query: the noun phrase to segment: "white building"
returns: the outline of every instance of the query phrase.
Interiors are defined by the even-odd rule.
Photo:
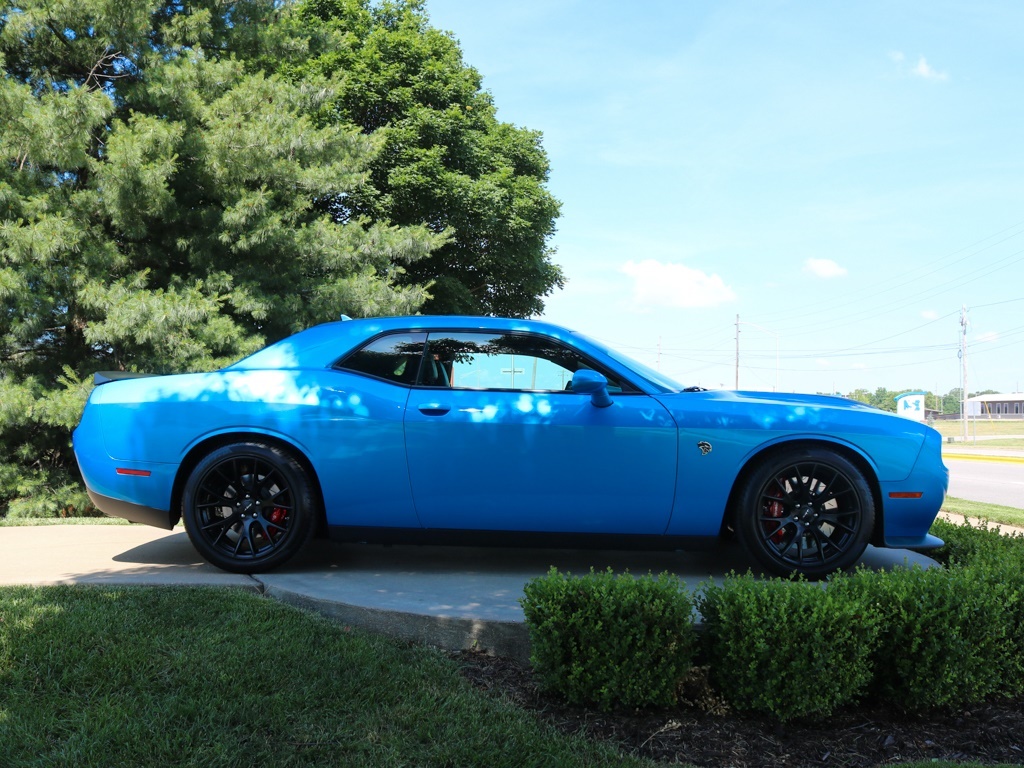
[[[1024,393],[1014,393],[1012,394],[987,394],[968,398],[966,402],[966,413],[968,417],[1000,419],[1006,418],[1011,419],[1024,419]]]

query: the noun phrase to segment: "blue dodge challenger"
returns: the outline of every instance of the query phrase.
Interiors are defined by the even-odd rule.
[[[221,569],[245,573],[269,570],[287,561],[317,532],[344,541],[669,549],[704,548],[725,536],[735,536],[754,560],[773,573],[817,577],[854,565],[867,545],[928,550],[943,543],[928,532],[949,484],[938,433],[927,426],[837,397],[706,390],[681,385],[585,336],[547,323],[512,319],[425,316],[346,320],[317,326],[287,338],[217,372],[144,377],[133,374],[100,374],[73,438],[75,451],[91,500],[106,514],[169,529],[182,518],[195,549]]]

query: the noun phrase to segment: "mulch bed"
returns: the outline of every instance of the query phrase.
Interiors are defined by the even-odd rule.
[[[988,763],[1024,763],[1024,700],[999,700],[965,710],[917,716],[875,706],[849,709],[826,720],[793,722],[780,727],[770,719],[734,714],[714,695],[699,672],[683,687],[680,706],[669,710],[623,710],[608,712],[569,706],[559,699],[541,692],[531,670],[511,660],[472,652],[454,653],[465,677],[476,687],[505,696],[566,733],[582,733],[591,738],[612,742],[627,752],[666,762],[683,762],[710,768],[740,768],[826,766],[874,766],[887,763],[934,759]]]

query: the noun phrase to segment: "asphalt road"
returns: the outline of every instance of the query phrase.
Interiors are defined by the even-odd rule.
[[[1004,462],[945,458],[944,462],[950,471],[950,482],[948,495],[963,499],[983,502],[1024,509],[1024,462]]]

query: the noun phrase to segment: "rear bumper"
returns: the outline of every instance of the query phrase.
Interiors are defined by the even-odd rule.
[[[125,519],[134,522],[168,530],[172,529],[177,522],[179,516],[165,510],[161,510],[113,498],[99,494],[87,489],[88,496],[94,505],[107,516]]]

